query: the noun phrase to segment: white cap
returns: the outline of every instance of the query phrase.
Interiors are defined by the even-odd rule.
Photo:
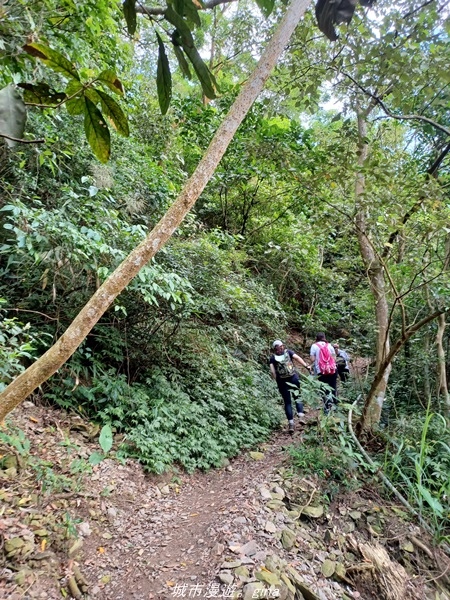
[[[272,347],[274,349],[278,346],[284,345],[284,344],[280,339],[279,341],[278,339],[273,342]]]

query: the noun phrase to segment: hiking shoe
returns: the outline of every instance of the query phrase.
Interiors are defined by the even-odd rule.
[[[298,419],[299,417],[299,422],[302,424],[306,424],[305,414],[303,413],[297,413]]]
[[[294,433],[294,424],[292,423],[293,424],[289,424],[289,426],[288,431],[290,435],[293,435]]]

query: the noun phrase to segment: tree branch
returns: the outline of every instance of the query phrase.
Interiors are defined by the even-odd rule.
[[[401,338],[397,339],[395,343],[392,346],[388,354],[381,364],[372,383],[368,396],[370,396],[376,388],[382,379],[387,368],[400,350],[411,337],[417,331],[440,315],[447,313],[446,309],[440,309],[435,311],[409,327]]]
[[[0,133],[0,137],[16,142],[26,144],[34,144],[45,143],[46,140],[44,139],[32,140],[28,140],[16,138],[6,134]]]
[[[435,128],[450,136],[450,129],[427,117],[418,114],[406,115],[397,115],[391,112],[389,108],[384,103],[380,97],[366,89],[360,84],[349,74],[343,71],[340,71],[343,75],[349,79],[366,95],[371,98],[376,104],[380,106],[387,116],[399,120],[416,120],[425,122],[431,125]]]
[[[166,7],[151,7],[145,6],[138,4],[136,7],[136,12],[141,14],[150,15],[164,15],[166,11]],[[238,0],[209,0],[204,3],[202,8],[198,10],[207,10],[219,5],[224,4],[230,4],[231,2],[235,2]]]

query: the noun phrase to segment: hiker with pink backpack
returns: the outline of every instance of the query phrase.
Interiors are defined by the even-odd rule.
[[[323,393],[324,410],[327,414],[333,405],[337,405],[337,378],[336,355],[334,348],[326,339],[325,333],[319,332],[316,337],[316,341],[311,347],[310,352],[310,356],[314,361],[313,370],[319,381],[329,386],[332,390]]]

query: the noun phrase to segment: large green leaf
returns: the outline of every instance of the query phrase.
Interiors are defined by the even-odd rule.
[[[216,96],[217,85],[214,77],[204,62],[195,46],[190,47],[189,45],[183,43],[183,49],[191,62],[201,84],[204,95],[211,99],[215,98]]]
[[[27,114],[25,105],[20,95],[13,85],[9,85],[0,90],[0,134],[4,134],[18,139],[22,139],[25,127]],[[18,143],[6,138],[4,139],[9,147],[13,147]]]
[[[110,133],[104,118],[101,112],[90,99],[86,97],[85,100],[84,125],[86,137],[95,155],[101,162],[106,163],[110,156]]]
[[[165,17],[171,24],[175,26],[178,34],[179,39],[181,44],[191,46],[189,47],[194,47],[194,41],[189,26],[185,20],[184,20],[169,4],[165,12]]]
[[[100,98],[103,112],[108,118],[113,126],[117,131],[120,134],[124,136],[129,136],[129,127],[127,118],[121,108],[116,101],[103,91],[97,89],[96,92]]]
[[[442,517],[444,512],[444,508],[440,502],[434,497],[428,489],[419,484],[418,486],[417,486],[421,495],[424,499],[438,516]]]
[[[128,33],[133,36],[136,31],[137,25],[137,18],[136,5],[135,0],[125,0],[122,6],[124,15],[126,21]]]
[[[183,0],[184,4],[184,14],[188,20],[194,24],[199,27],[201,26],[201,22],[200,17],[198,13],[199,4],[197,8],[197,5],[191,0]]]
[[[83,85],[77,80],[72,79],[68,84],[66,88],[66,94],[69,99],[65,104],[68,112],[71,116],[79,115],[83,114],[85,109],[85,103],[84,96],[81,94],[72,98],[73,94],[77,94],[83,90]]]
[[[192,76],[189,66],[183,51],[180,46],[174,44],[173,48],[174,48],[175,55],[178,61],[178,63],[183,74],[186,78],[190,80]]]
[[[23,46],[23,50],[29,54],[41,60],[49,67],[55,71],[63,74],[67,77],[79,80],[80,78],[78,73],[73,64],[68,59],[58,52],[42,44],[33,42]]]
[[[99,438],[99,443],[104,453],[108,453],[112,446],[113,442],[113,436],[111,426],[110,424],[107,424],[102,427]]]
[[[66,94],[62,92],[55,92],[46,82],[41,82],[37,84],[19,83],[17,86],[24,90],[24,102],[30,104],[36,104],[52,106],[58,105],[66,98]]]
[[[193,38],[189,28],[185,20],[178,15],[169,4],[165,12],[166,19],[176,27],[177,31],[172,36],[172,40],[175,46],[180,44],[191,62],[203,89],[205,96],[211,99],[216,97],[217,84],[214,77],[204,62],[195,46]]]
[[[272,13],[274,6],[274,0],[256,0],[256,2],[258,6],[261,10],[265,17],[267,17]]]
[[[159,103],[162,114],[166,114],[169,106],[172,94],[172,81],[169,63],[162,40],[157,32],[157,36],[159,51],[157,69],[157,90]]]
[[[101,98],[96,89],[89,87],[85,89],[84,93],[87,98],[96,105],[99,105],[101,102]]]
[[[123,96],[124,92],[124,89],[122,84],[115,73],[111,70],[104,70],[98,75],[96,79],[108,87],[113,91],[118,94]]]

